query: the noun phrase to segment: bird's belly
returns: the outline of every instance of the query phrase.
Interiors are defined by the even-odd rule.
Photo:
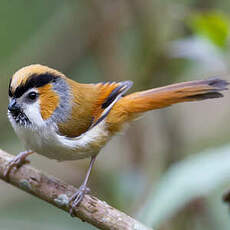
[[[44,144],[43,145],[42,147],[35,145],[31,146],[30,150],[31,149],[39,154],[51,159],[55,159],[59,161],[62,161],[75,160],[87,158],[93,156],[97,154],[97,152],[93,152],[92,150],[88,149],[82,149],[82,150],[78,148],[76,149],[64,148],[58,145],[54,145]]]
[[[87,158],[93,156],[97,154],[97,152],[85,151],[80,151],[79,149],[75,150],[65,149],[60,148],[56,148],[52,147],[53,148],[47,148],[47,150],[41,149],[43,150],[37,149],[37,151],[35,146],[34,151],[48,158],[53,159],[60,161],[77,160]]]
[[[97,130],[81,136],[77,138],[69,138],[62,136],[58,136],[56,132],[52,129],[40,130],[35,131],[30,129],[20,128],[15,129],[15,130],[20,139],[25,143],[26,148],[51,159],[55,159],[59,161],[76,160],[86,158],[97,155],[100,150],[105,144],[108,139],[108,134],[100,129],[100,133],[97,132]]]
[[[77,147],[79,148],[73,148],[68,146],[64,146],[60,143],[53,139],[49,138],[44,138],[35,134],[38,137],[34,138],[31,134],[28,140],[27,138],[25,142],[26,147],[30,149],[39,154],[51,159],[55,159],[59,161],[76,160],[90,157],[97,154],[97,152],[94,152],[92,149],[88,148],[83,148]]]

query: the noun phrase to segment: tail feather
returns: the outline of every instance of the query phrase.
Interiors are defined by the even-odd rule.
[[[174,84],[164,87],[137,92],[126,96],[120,99],[114,106],[108,117],[107,121],[110,125],[111,128],[115,131],[117,131],[120,125],[126,121],[132,120],[142,113],[151,110],[158,109],[172,105],[177,103],[191,101],[198,101],[203,100],[223,97],[222,91],[227,89],[228,82],[224,80],[216,78],[212,78],[205,80],[200,80]]]
[[[209,99],[223,97],[222,91],[227,89],[228,82],[217,78],[213,78],[213,79],[194,81],[176,84],[171,85],[164,87],[143,91],[131,94],[123,98],[124,102],[122,103],[127,103],[127,108],[126,108],[129,113],[139,113],[147,111],[161,108],[169,106],[173,104],[182,102],[191,101],[196,101]]]

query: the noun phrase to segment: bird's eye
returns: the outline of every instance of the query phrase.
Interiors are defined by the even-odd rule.
[[[35,100],[37,97],[37,93],[35,92],[31,92],[28,94],[28,98],[31,100]]]

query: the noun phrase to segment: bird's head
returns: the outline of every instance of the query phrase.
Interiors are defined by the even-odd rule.
[[[9,98],[8,115],[11,122],[18,126],[31,127],[39,127],[43,125],[47,125],[48,122],[62,122],[66,117],[69,113],[70,109],[70,90],[65,76],[61,73],[53,69],[46,66],[36,64],[24,67],[18,70],[12,77],[10,81],[9,88]]]

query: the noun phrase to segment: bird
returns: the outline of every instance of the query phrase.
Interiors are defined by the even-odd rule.
[[[173,84],[167,86],[140,91],[129,94],[126,93],[133,85],[133,81],[109,82],[103,82],[88,84],[79,83],[69,78],[62,73],[52,68],[38,64],[33,64],[20,69],[10,78],[8,96],[9,96],[8,115],[9,120],[15,132],[21,141],[24,143],[26,151],[20,153],[8,163],[4,171],[4,176],[9,178],[11,173],[12,168],[17,168],[28,161],[27,157],[33,153],[37,153],[52,159],[63,161],[77,160],[85,158],[91,158],[88,170],[82,184],[69,200],[69,212],[74,217],[74,211],[80,204],[85,194],[89,192],[87,182],[94,163],[99,152],[114,135],[120,132],[126,124],[141,116],[147,111],[158,109],[182,102],[199,101],[203,100],[223,97],[222,91],[227,89],[228,82],[216,77],[203,80],[197,80]]]

